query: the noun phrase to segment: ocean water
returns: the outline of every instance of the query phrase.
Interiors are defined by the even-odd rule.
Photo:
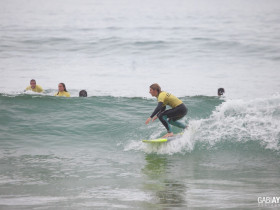
[[[172,0],[137,1],[133,0],[48,0],[0,0],[0,209],[132,209],[280,209],[280,204],[258,203],[258,197],[280,197],[280,64],[280,2],[276,0]],[[190,126],[177,141],[156,145],[144,144],[140,140],[161,137],[166,131],[158,120],[146,126],[145,121],[156,106],[156,100],[149,95],[149,85],[157,81],[164,89],[181,98],[190,111],[183,120]],[[23,91],[32,77],[46,90],[41,95]],[[67,99],[54,97],[59,82],[64,82],[72,97]],[[220,98],[216,96],[218,87],[225,87],[226,95]],[[77,98],[80,89],[88,90],[88,98]],[[174,133],[180,133],[180,129],[174,128]]]

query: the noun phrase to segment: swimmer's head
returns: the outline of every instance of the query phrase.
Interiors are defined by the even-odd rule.
[[[67,92],[66,87],[64,83],[59,83],[58,87],[58,91],[60,92],[64,92],[63,91]]]
[[[79,97],[87,97],[87,91],[85,90],[81,90],[79,93]]]
[[[149,93],[153,96],[157,97],[161,91],[161,87],[156,83],[155,83],[151,85],[150,84],[150,89]]]
[[[225,92],[224,88],[219,88],[218,91],[218,96],[222,96]]]
[[[32,89],[36,88],[36,80],[35,79],[31,79],[30,81],[30,85]]]

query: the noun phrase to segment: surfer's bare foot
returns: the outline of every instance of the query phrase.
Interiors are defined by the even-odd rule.
[[[173,137],[171,136],[173,136],[173,132],[169,133],[168,133],[161,138]]]
[[[189,129],[187,128],[190,126],[186,125],[185,129]]]

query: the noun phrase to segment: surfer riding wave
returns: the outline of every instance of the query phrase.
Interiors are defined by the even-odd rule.
[[[161,91],[161,87],[157,84],[155,83],[150,86],[150,90],[149,92],[152,96],[157,98],[158,102],[158,104],[154,111],[151,115],[146,121],[145,123],[148,124],[152,119],[152,122],[158,118],[165,127],[166,128],[168,133],[162,137],[164,138],[173,136],[173,132],[171,126],[171,125],[184,129],[188,126],[184,123],[177,121],[183,118],[187,113],[188,110],[184,103],[179,99],[175,96],[171,94],[164,91]],[[167,105],[173,108],[172,109],[166,110],[166,105]]]

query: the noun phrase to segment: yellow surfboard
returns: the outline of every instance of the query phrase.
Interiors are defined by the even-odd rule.
[[[173,137],[162,138],[154,139],[146,140],[142,140],[143,143],[163,143],[168,142],[172,140],[174,140],[182,136],[183,134],[184,133],[179,133],[172,136]]]
[[[161,143],[166,142],[169,140],[167,138],[164,138],[160,139],[156,139],[146,140],[142,140],[142,142],[147,143]]]

